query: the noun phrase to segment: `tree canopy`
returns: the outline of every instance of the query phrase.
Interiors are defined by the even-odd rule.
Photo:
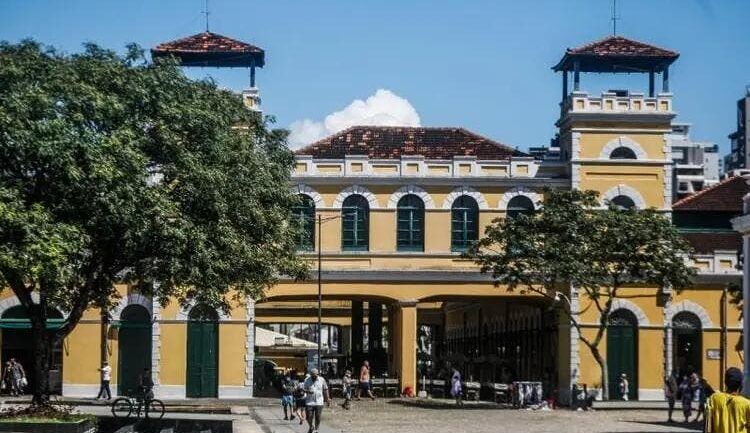
[[[680,289],[689,285],[695,272],[686,259],[692,250],[667,217],[655,210],[621,209],[611,204],[602,208],[599,203],[597,192],[589,191],[548,189],[544,191],[545,200],[534,213],[496,219],[486,230],[485,236],[468,252],[481,267],[482,272],[491,273],[496,284],[508,286],[508,290],[533,292],[554,300],[560,299],[558,293],[575,292],[592,303],[599,312],[598,326],[592,337],[581,331],[577,311],[565,310],[573,325],[578,329],[580,340],[590,349],[602,368],[603,393],[607,396],[606,360],[600,355],[599,346],[605,334],[614,300],[621,295],[621,289],[629,285],[651,286],[657,288]]]
[[[89,43],[81,54],[64,54],[29,40],[16,44],[0,43],[0,280],[0,284],[10,288],[27,309],[34,327],[45,319],[44,304],[68,311],[66,323],[60,330],[46,331],[40,336],[52,340],[68,334],[89,306],[109,307],[117,297],[115,282],[135,282],[164,302],[173,295],[183,302],[194,300],[225,308],[229,295],[239,300],[256,298],[280,276],[303,277],[307,268],[295,257],[295,226],[290,222],[290,210],[297,199],[287,187],[294,157],[285,144],[286,132],[270,130],[259,114],[246,108],[238,94],[218,88],[212,80],[189,80],[174,61],[146,62],[141,49],[132,44],[123,56]],[[40,294],[40,302],[35,303],[31,293]]]

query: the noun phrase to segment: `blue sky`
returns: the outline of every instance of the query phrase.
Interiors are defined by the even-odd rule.
[[[546,144],[553,135],[561,89],[561,78],[550,70],[565,50],[611,34],[611,0],[369,0],[210,0],[211,30],[261,46],[267,51],[267,67],[257,73],[265,112],[276,116],[280,127],[308,118],[317,123],[357,99],[364,99],[381,89],[387,89],[412,104],[423,126],[462,126],[519,148]],[[748,0],[619,0],[619,34],[679,51],[682,55],[669,74],[679,121],[693,123],[693,138],[717,142],[725,153],[735,122],[735,103],[750,82],[750,29],[746,22],[750,6]],[[146,47],[204,30],[203,0],[0,0],[0,39],[16,41],[29,36],[67,51],[78,51],[85,40],[120,50],[130,41]],[[626,77],[612,81],[609,76],[583,76],[582,89],[596,91],[629,85],[645,91],[647,77]],[[213,75],[222,85],[239,90],[249,83],[245,70],[222,71],[206,69],[190,72],[194,76]]]

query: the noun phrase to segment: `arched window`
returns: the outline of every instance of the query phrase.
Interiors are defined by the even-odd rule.
[[[300,230],[297,236],[296,244],[298,251],[313,251],[315,240],[315,204],[312,198],[307,195],[301,194],[299,203],[292,208],[293,217],[299,225]]]
[[[627,210],[635,208],[635,203],[630,197],[623,195],[619,195],[610,200],[611,204],[618,210]]]
[[[369,248],[369,204],[366,198],[361,195],[355,194],[347,197],[344,201],[342,207],[342,251],[367,251]]]
[[[408,194],[401,198],[397,205],[397,251],[424,251],[424,203],[419,197],[413,194]]]
[[[610,159],[637,159],[635,152],[631,149],[627,147],[621,146],[613,150],[610,155]]]
[[[534,204],[530,198],[522,195],[517,195],[511,199],[508,203],[507,208],[507,217],[514,218],[521,214],[527,215],[531,215],[534,211]]]
[[[463,195],[458,198],[453,202],[451,211],[452,221],[451,233],[452,235],[452,241],[451,245],[452,251],[463,252],[473,243],[478,239],[478,234],[479,214],[478,205],[475,199],[469,196]]]

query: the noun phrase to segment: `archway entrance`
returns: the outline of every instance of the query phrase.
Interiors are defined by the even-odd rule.
[[[631,311],[624,309],[618,309],[611,314],[607,333],[607,367],[609,379],[609,399],[622,399],[619,385],[622,373],[627,376],[629,385],[628,399],[634,400],[638,398],[638,377],[637,364],[638,356],[637,319]]]
[[[36,379],[33,367],[34,361],[34,351],[31,324],[24,307],[19,305],[10,308],[4,311],[0,320],[0,326],[2,330],[2,364],[13,358],[23,366],[29,385],[26,389],[33,389]],[[62,340],[53,346],[50,361],[49,383],[50,393],[58,395],[62,393],[62,373],[63,369]],[[47,313],[48,319],[47,327],[53,329],[62,325],[63,317],[61,313],[54,309],[48,309]]]
[[[151,317],[147,309],[140,305],[129,305],[122,311],[118,336],[118,395],[136,396],[139,390],[139,380],[145,368],[151,369],[152,329]]]
[[[702,375],[702,325],[700,319],[693,313],[684,311],[675,315],[672,321],[673,347],[673,369],[679,378],[694,372]]]
[[[187,376],[186,395],[193,398],[208,397],[218,397],[218,315],[216,311],[204,304],[199,304],[191,309],[189,316],[188,327],[187,356]]]

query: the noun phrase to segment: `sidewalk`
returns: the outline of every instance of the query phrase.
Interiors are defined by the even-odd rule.
[[[613,400],[609,401],[594,401],[593,410],[661,410],[666,411],[668,406],[666,401],[634,401]],[[456,404],[454,400],[441,398],[400,398],[392,400],[395,403],[408,406],[432,408],[457,409]],[[505,404],[494,403],[489,401],[473,401],[465,400],[461,409],[502,409],[513,410],[513,407]],[[681,410],[681,404],[678,402],[675,407],[676,412]],[[693,409],[697,410],[697,402],[693,402]],[[566,410],[569,408],[559,406],[558,410]]]

